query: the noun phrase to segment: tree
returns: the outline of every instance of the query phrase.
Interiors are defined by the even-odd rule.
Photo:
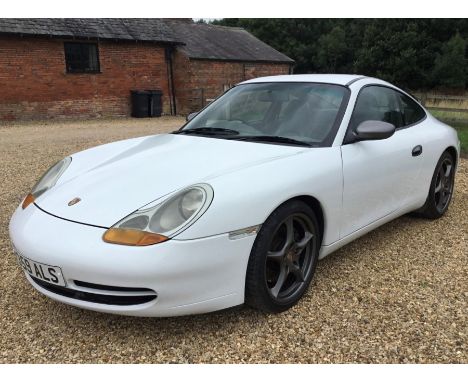
[[[397,84],[402,87],[413,89],[419,89],[427,87],[433,60],[433,56],[427,46],[428,37],[425,31],[417,21],[403,20],[387,20],[383,23],[379,20],[375,20],[367,25],[364,31],[361,47],[355,51],[354,66],[356,72],[366,75],[375,76]]]
[[[330,32],[321,36],[318,41],[317,63],[322,71],[330,73],[336,73],[341,62],[344,61],[347,51],[347,47],[345,39],[345,31],[339,26],[335,26]]]
[[[450,87],[467,87],[467,77],[465,53],[468,36],[468,19],[240,19],[216,19],[213,24],[242,27],[263,41],[295,60],[294,73],[355,73],[382,78],[405,88],[420,90],[441,86]]]
[[[434,64],[433,74],[435,81],[448,88],[464,88],[467,84],[467,78],[468,74],[467,67],[467,61],[465,57],[466,46],[466,42],[458,32],[443,45],[441,54],[437,54]]]

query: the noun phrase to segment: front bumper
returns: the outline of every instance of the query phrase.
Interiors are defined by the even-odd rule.
[[[51,298],[77,307],[110,313],[140,316],[171,316],[211,312],[244,303],[245,275],[251,248],[255,239],[255,235],[233,240],[229,239],[228,233],[194,240],[173,240],[148,247],[131,247],[106,243],[101,239],[105,229],[75,223],[49,215],[32,205],[23,210],[19,207],[15,212],[10,223],[10,238],[17,252],[23,256],[38,262],[60,267],[67,283],[67,287],[74,291],[89,292],[96,291],[76,284],[77,279],[81,282],[124,288],[145,288],[154,291],[157,297],[148,302],[122,306],[85,301],[59,294],[44,288],[27,276],[32,285],[40,292]]]

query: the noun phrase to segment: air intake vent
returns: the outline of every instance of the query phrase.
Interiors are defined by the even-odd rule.
[[[84,281],[74,280],[74,284],[77,286],[85,288],[94,289],[98,291],[106,291],[129,292],[143,292],[155,293],[153,290],[146,288],[120,287],[104,285],[85,282]]]
[[[96,293],[59,286],[48,283],[33,277],[31,278],[36,284],[50,292],[66,297],[78,300],[100,304],[125,306],[126,305],[134,305],[146,303],[154,300],[157,298],[157,294],[153,290],[145,288],[130,288],[101,285],[75,281],[75,284],[84,288],[94,289],[96,292],[101,291],[105,294]],[[108,294],[113,291],[119,294]]]

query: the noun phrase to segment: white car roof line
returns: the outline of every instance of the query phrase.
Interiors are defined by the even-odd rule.
[[[335,84],[344,86],[348,86],[353,83],[359,80],[364,79],[371,78],[366,76],[357,74],[294,74],[292,75],[286,75],[268,76],[255,78],[240,82],[239,84],[256,83],[279,82],[311,82],[324,83]]]
[[[359,77],[353,79],[346,84],[346,86],[349,86],[354,83],[360,80],[365,79],[370,77],[363,76],[359,76]]]

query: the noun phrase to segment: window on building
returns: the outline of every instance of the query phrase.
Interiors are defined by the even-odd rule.
[[[94,43],[85,43],[67,42],[64,44],[66,67],[67,73],[96,73],[100,72],[98,49],[98,45]]]

